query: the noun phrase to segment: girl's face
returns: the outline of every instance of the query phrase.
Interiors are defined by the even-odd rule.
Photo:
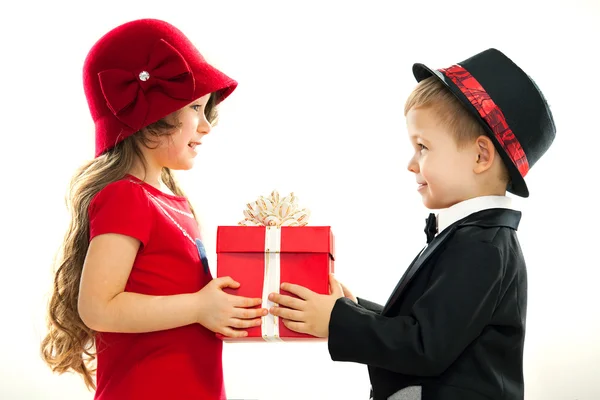
[[[177,112],[167,117],[167,122],[174,123],[175,115],[179,124],[170,135],[164,135],[157,138],[156,143],[150,151],[148,155],[152,158],[154,163],[161,167],[166,167],[173,170],[187,170],[192,169],[198,148],[202,143],[202,138],[210,132],[212,127],[205,114],[205,110],[209,101],[211,95],[207,94],[182,108]]]

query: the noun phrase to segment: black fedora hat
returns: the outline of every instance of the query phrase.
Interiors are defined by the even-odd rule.
[[[555,137],[556,130],[552,114],[544,96],[536,84],[525,72],[506,56],[496,49],[488,49],[448,68],[432,69],[420,63],[413,64],[413,73],[418,82],[431,76],[437,77],[449,89],[481,124],[494,143],[509,172],[511,180],[507,189],[511,193],[523,197],[529,197],[529,192],[524,177],[535,163],[541,158],[551,145]]]

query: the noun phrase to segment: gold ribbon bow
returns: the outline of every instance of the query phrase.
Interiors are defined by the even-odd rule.
[[[239,225],[248,226],[306,226],[311,212],[305,208],[300,209],[297,203],[298,198],[292,193],[288,196],[281,198],[278,192],[274,190],[269,197],[260,196],[256,201],[247,204],[247,208],[243,212],[245,218],[237,224]]]

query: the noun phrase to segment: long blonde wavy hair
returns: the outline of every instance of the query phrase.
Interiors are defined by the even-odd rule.
[[[57,260],[52,293],[48,306],[47,325],[48,331],[41,343],[41,354],[44,361],[54,372],[61,373],[72,371],[81,374],[88,388],[95,390],[96,386],[93,378],[96,370],[95,332],[86,326],[81,319],[78,310],[79,286],[84,262],[89,244],[89,225],[88,208],[95,195],[109,184],[124,178],[138,160],[146,165],[140,146],[150,147],[161,136],[169,136],[179,125],[176,112],[149,126],[120,142],[113,148],[79,168],[71,181],[67,201],[67,206],[72,216]],[[185,195],[178,185],[172,172],[167,168],[163,168],[161,177],[166,186],[175,194],[181,196]],[[216,97],[213,93],[205,109],[205,113],[211,125],[215,126],[217,118]],[[195,217],[191,203],[190,207]]]

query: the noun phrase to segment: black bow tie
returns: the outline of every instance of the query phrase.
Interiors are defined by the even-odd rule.
[[[427,244],[428,244],[432,241],[435,236],[437,232],[437,223],[435,214],[432,213],[431,212],[426,220],[426,225],[424,230],[426,234],[427,238]]]

